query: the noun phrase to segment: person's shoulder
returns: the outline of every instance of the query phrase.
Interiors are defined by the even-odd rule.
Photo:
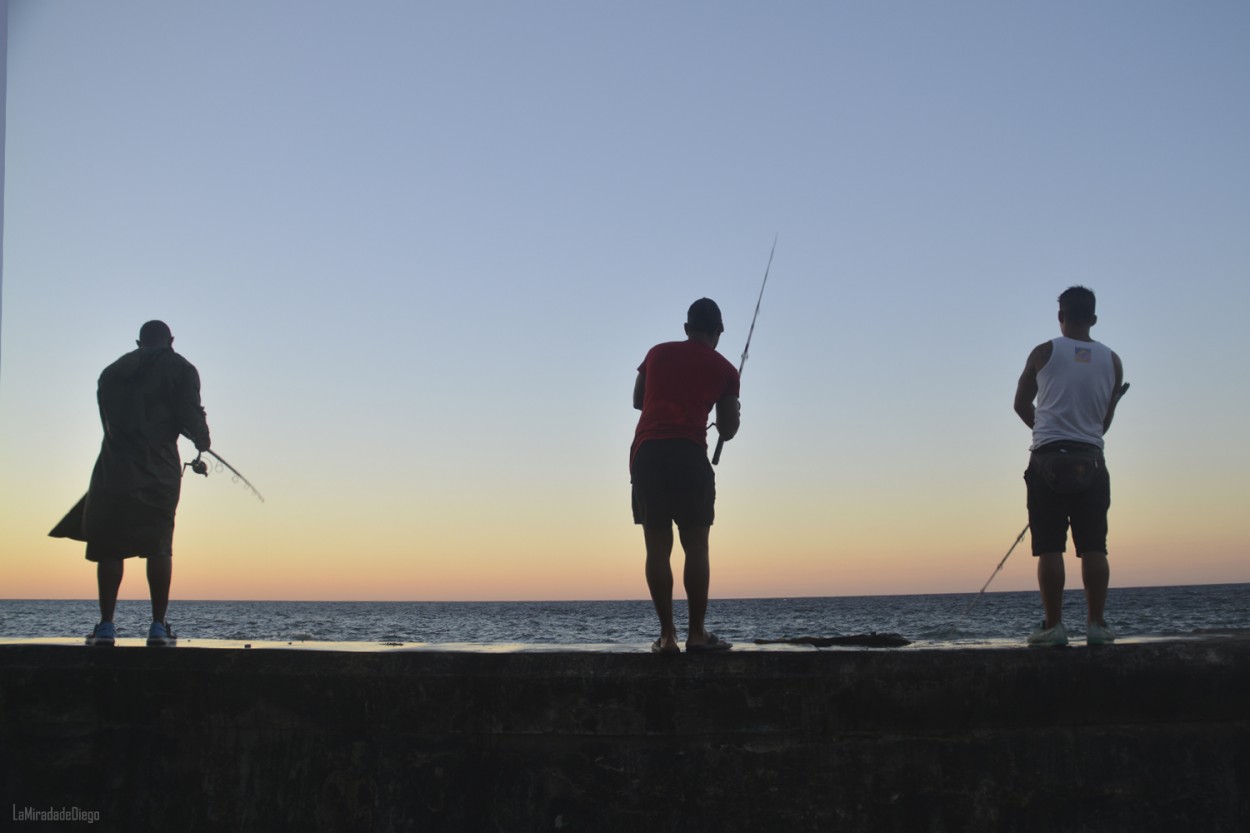
[[[719,367],[731,369],[736,373],[736,369],[730,361],[714,347],[698,340],[690,339],[685,341],[673,342],[683,350],[698,356],[702,359],[712,363]]]
[[[1030,352],[1026,364],[1026,373],[1038,373],[1048,364],[1053,353],[1055,341],[1052,339],[1037,345]]]
[[[195,371],[195,366],[185,357],[171,348],[162,352],[160,358],[169,366],[182,370],[188,370]]]
[[[195,387],[199,386],[199,375],[195,366],[186,358],[170,348],[161,351],[154,359],[159,369],[158,372],[167,379],[177,384],[185,385],[189,384]]]
[[[138,347],[125,353],[120,356],[113,362],[109,365],[110,367],[119,366],[123,366],[129,363],[137,362],[143,356],[143,349]]]
[[[101,373],[100,377],[101,381],[107,377],[122,376],[130,375],[140,362],[141,356],[141,351],[137,348],[122,355],[105,367]]]
[[[657,344],[650,348],[647,353],[647,358],[672,352],[680,347],[687,342],[675,341],[670,341]]]

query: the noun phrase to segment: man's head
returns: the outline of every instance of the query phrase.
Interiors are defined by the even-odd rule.
[[[172,345],[173,337],[168,325],[159,320],[151,320],[142,325],[137,343],[141,347],[168,347]]]
[[[685,328],[687,335],[693,337],[701,336],[715,345],[724,329],[721,312],[718,306],[712,299],[702,298],[693,303],[689,308]]]
[[[1096,299],[1093,291],[1083,286],[1077,285],[1066,290],[1058,297],[1060,322],[1068,321],[1076,325],[1087,325],[1092,326],[1096,321]]]

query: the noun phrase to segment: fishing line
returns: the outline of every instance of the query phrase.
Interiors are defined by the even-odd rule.
[[[749,348],[769,274],[777,241],[777,235],[775,235],[760,291],[758,297],[748,335],[742,354],[738,372],[740,378],[749,354]],[[714,465],[718,464],[724,444],[724,437],[719,437],[711,462]]]

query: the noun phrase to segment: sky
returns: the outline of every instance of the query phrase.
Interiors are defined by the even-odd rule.
[[[96,577],[79,544],[45,535],[84,492],[101,438],[94,388],[101,369],[131,348],[144,320],[167,320],[179,351],[197,366],[215,449],[262,492],[263,503],[225,472],[185,477],[175,539],[174,599],[485,600],[645,598],[642,534],[630,517],[627,455],[638,413],[630,405],[635,372],[650,345],[681,338],[686,306],[703,295],[719,301],[727,323],[719,350],[738,365],[774,237],[777,248],[742,380],[742,428],[717,467],[717,518],[712,538],[712,598],[976,592],[1027,522],[1022,476],[1031,435],[1011,409],[1016,381],[1033,346],[1058,335],[1056,296],[1069,285],[1086,284],[1099,295],[1097,337],[1121,355],[1131,388],[1106,439],[1113,493],[1109,545],[1113,587],[1250,581],[1245,366],[1250,340],[1250,6],[1242,2],[684,2],[325,2],[318,0],[63,3],[9,2],[0,383],[0,598],[94,598]],[[1026,539],[991,585],[994,592],[1037,587]],[[132,564],[122,598],[146,598],[142,572]]]

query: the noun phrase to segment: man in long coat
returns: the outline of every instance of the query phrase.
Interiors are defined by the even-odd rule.
[[[172,544],[175,515],[180,495],[182,467],[176,439],[186,435],[202,453],[210,448],[210,435],[200,397],[200,379],[195,367],[172,349],[173,336],[164,321],[149,321],[142,326],[136,348],[105,368],[99,379],[97,397],[104,435],[101,450],[93,471],[88,493],[51,534],[87,542],[86,560],[96,562],[101,620],[87,640],[90,645],[112,645],[117,634],[113,619],[126,557],[144,557],[153,609],[147,644],[157,646],[173,645],[176,639],[166,620],[172,571]]]

